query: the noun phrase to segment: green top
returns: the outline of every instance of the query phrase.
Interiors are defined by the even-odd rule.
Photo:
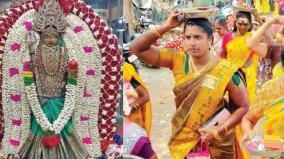
[[[132,77],[130,82],[133,88],[136,89],[139,85],[140,87],[140,83],[136,80],[133,78]]]
[[[47,118],[48,118],[49,122],[53,123],[58,117],[60,113],[64,106],[64,97],[57,99],[49,99],[42,105],[42,109]],[[52,135],[51,133],[47,131],[45,132],[37,122],[35,117],[36,116],[32,115],[31,122],[31,130],[33,133],[33,134],[41,136],[47,136]],[[71,119],[67,122],[67,123],[62,131],[61,130],[60,136],[62,137],[66,137],[73,133],[74,129]]]

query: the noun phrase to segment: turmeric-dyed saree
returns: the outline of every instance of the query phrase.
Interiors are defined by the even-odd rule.
[[[258,64],[258,56],[254,53],[247,47],[247,43],[246,40],[251,37],[252,33],[249,32],[242,36],[234,37],[231,41],[226,44],[227,57],[227,61],[228,60],[232,61],[237,64],[240,69],[245,73],[247,85],[247,88],[250,101],[253,101],[256,89],[257,68]]]
[[[284,139],[284,123],[283,125],[284,115],[284,76],[278,78],[272,79],[267,82],[262,86],[261,90],[257,93],[255,102],[254,103],[250,109],[249,113],[260,122],[263,122],[255,125],[262,126],[264,128],[263,132],[256,132],[265,135],[269,135],[276,136],[282,139]],[[282,157],[278,157],[272,159],[280,159]],[[255,128],[255,130],[259,130],[259,128]],[[284,157],[284,153],[283,156],[281,156]]]
[[[147,103],[142,106],[141,107],[140,109],[133,112],[128,117],[130,121],[134,122],[139,125],[146,130],[148,137],[150,134],[152,122],[152,110],[150,101],[147,102]],[[143,88],[147,90],[147,88],[143,81],[141,79],[139,75],[131,64],[125,62],[123,65],[123,80],[126,81],[130,82],[132,78],[136,80]]]
[[[245,78],[247,85],[248,96],[250,101],[254,101],[255,94],[256,90],[257,74],[258,60],[258,56],[250,50],[247,46],[247,39],[251,37],[253,33],[249,32],[242,36],[240,36],[234,37],[231,41],[226,44],[227,60],[232,61],[245,73]],[[243,135],[242,128],[238,125],[236,129],[237,141],[237,150],[238,154],[237,155],[239,159],[249,159],[251,158],[247,151],[239,144]]]
[[[177,109],[172,119],[172,135],[169,144],[171,158],[176,159],[184,159],[187,154],[196,146],[199,141],[200,136],[198,131],[205,123],[219,108],[223,106],[223,98],[226,87],[234,73],[237,71],[238,67],[232,62],[215,58],[213,58],[202,72],[193,72],[189,64],[189,53],[179,52],[173,50],[161,49],[160,54],[160,61],[159,65],[172,69],[176,82],[174,90],[176,97],[176,105]],[[210,155],[212,159],[234,159],[234,131],[232,130],[231,136],[226,137],[222,142],[211,143],[209,149]]]

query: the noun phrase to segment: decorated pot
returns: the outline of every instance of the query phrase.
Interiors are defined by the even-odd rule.
[[[196,8],[201,7],[209,7],[211,1],[209,0],[194,0],[193,3],[193,7],[198,7]]]

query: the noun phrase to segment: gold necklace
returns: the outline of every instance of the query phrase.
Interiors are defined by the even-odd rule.
[[[198,70],[192,59],[192,57],[190,54],[190,63],[192,70],[192,72],[196,75],[200,75],[205,69],[206,71],[206,69],[212,62],[213,56],[211,52],[208,54],[210,54],[209,57],[209,61],[208,62],[202,69]]]
[[[39,56],[39,61],[41,65],[41,66],[46,74],[50,76],[55,76],[58,72],[60,68],[61,64],[62,56],[61,48],[57,46],[52,47],[48,47],[43,45],[41,48],[41,50]],[[45,57],[47,56],[48,58]]]

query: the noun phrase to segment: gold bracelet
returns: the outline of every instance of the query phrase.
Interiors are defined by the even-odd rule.
[[[139,104],[135,104],[134,108],[137,110],[141,107],[140,106]]]
[[[154,37],[159,38],[163,37],[162,36],[157,30],[156,27],[155,27],[151,29],[151,31]]]

